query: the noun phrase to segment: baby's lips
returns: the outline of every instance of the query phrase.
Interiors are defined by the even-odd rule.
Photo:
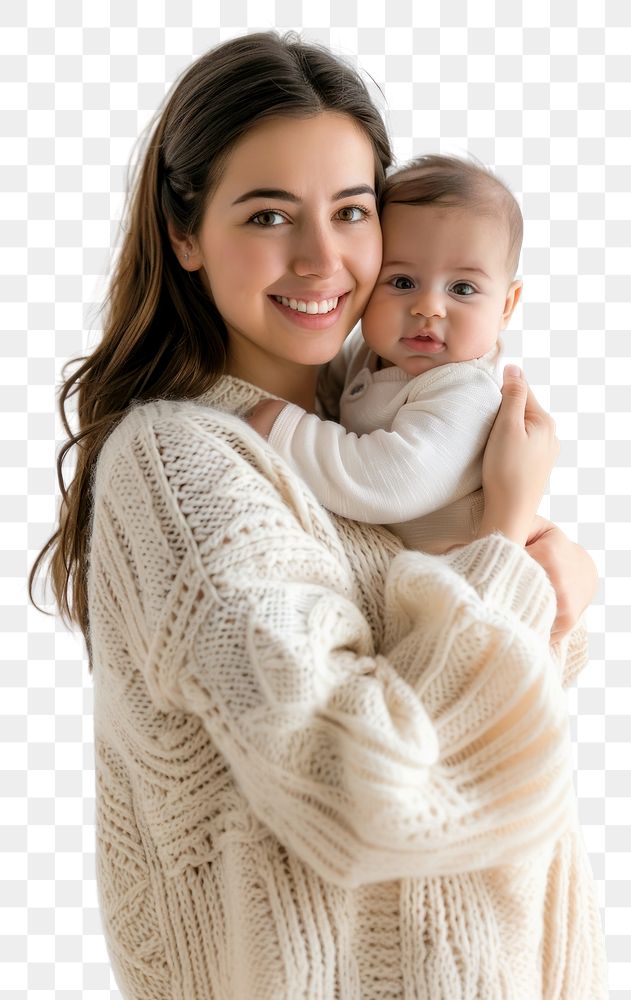
[[[435,332],[431,330],[423,329],[414,334],[410,339],[414,339],[419,338],[428,339],[435,343],[443,344],[444,343],[441,337],[438,336]]]

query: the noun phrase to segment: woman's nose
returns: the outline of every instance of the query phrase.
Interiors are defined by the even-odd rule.
[[[341,256],[338,237],[334,231],[323,226],[304,226],[304,231],[297,232],[294,250],[293,268],[296,274],[304,276],[330,277],[341,267]]]

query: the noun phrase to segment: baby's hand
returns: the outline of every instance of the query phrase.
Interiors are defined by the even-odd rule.
[[[286,404],[284,400],[270,399],[266,399],[256,405],[246,418],[250,426],[266,439],[268,438],[274,423],[277,417]]]

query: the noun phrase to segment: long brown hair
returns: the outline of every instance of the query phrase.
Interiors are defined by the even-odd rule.
[[[88,641],[87,572],[89,530],[92,510],[91,481],[95,464],[106,437],[133,402],[155,398],[191,398],[201,394],[223,370],[226,354],[226,326],[205,290],[198,273],[182,269],[170,244],[167,222],[182,236],[197,235],[209,194],[217,183],[228,153],[253,123],[276,115],[302,117],[329,110],[348,115],[362,127],[374,147],[377,194],[381,190],[392,155],[383,121],[358,73],[323,47],[307,44],[292,32],[283,37],[270,32],[246,35],[221,44],[194,62],[179,79],[149,129],[145,149],[131,184],[122,247],[109,285],[101,343],[63,383],[58,401],[67,438],[56,463],[62,498],[58,527],[38,556],[28,577],[31,601],[35,579],[46,559],[54,596],[63,619],[78,624]],[[66,486],[62,465],[69,452],[76,447],[76,472]],[[79,429],[73,434],[65,407],[76,394]]]

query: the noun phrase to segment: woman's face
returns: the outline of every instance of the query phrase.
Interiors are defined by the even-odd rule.
[[[203,269],[206,285],[229,331],[228,372],[260,385],[270,383],[266,375],[298,366],[317,366],[332,359],[363,311],[381,265],[381,235],[374,194],[375,169],[373,149],[368,138],[349,117],[327,112],[308,118],[277,118],[262,122],[249,131],[230,154],[221,179],[210,200],[186,267]]]

